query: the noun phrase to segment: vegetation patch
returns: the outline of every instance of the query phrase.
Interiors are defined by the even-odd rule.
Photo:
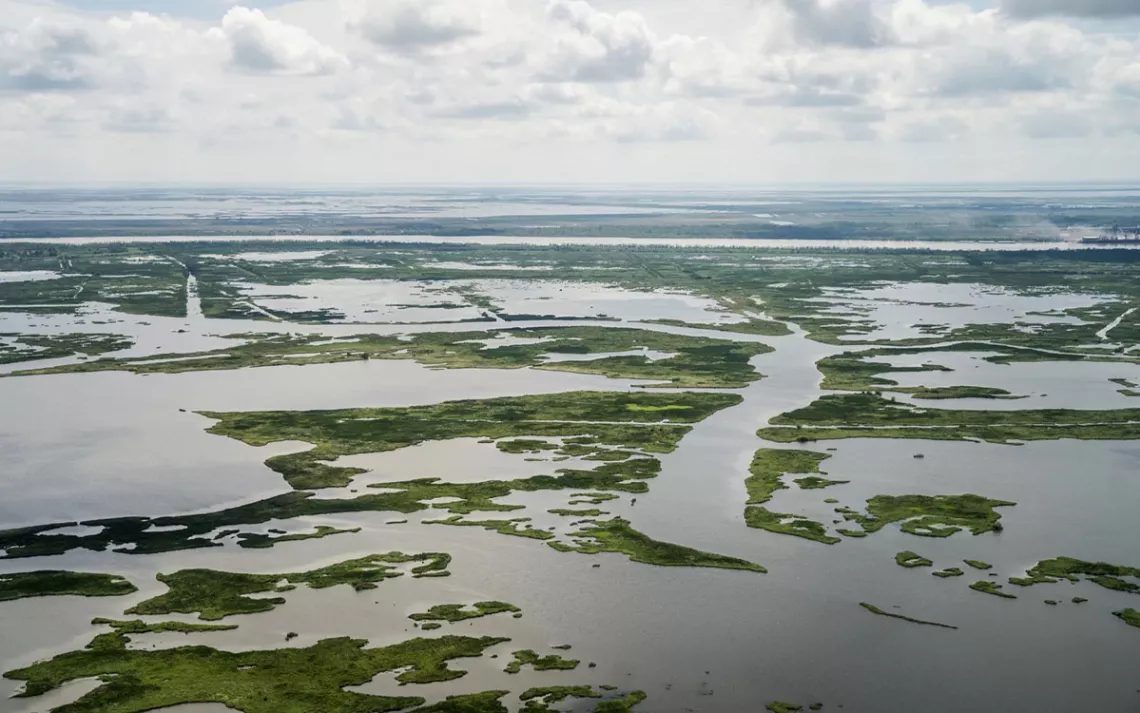
[[[597,554],[606,552],[625,553],[632,561],[661,566],[706,567],[744,570],[764,573],[766,569],[760,565],[740,559],[706,552],[678,545],[655,540],[632,528],[629,522],[619,517],[606,521],[591,521],[581,529],[571,535],[575,540],[574,546],[556,541],[547,544],[561,552],[577,552],[587,554]]]
[[[123,629],[96,637],[86,649],[68,653],[4,674],[6,678],[26,682],[22,698],[35,698],[79,679],[96,679],[102,684],[73,703],[54,710],[70,713],[95,713],[112,709],[120,713],[135,713],[193,703],[219,703],[244,713],[278,713],[296,711],[396,711],[423,704],[425,699],[413,696],[395,697],[369,695],[343,690],[347,687],[364,685],[381,673],[395,671],[397,682],[419,684],[455,680],[467,672],[449,668],[448,661],[463,657],[478,657],[488,648],[509,640],[503,638],[447,636],[430,639],[416,639],[380,648],[365,648],[367,641],[347,638],[326,639],[310,647],[234,653],[197,645],[159,650],[128,649],[129,637]],[[457,712],[487,708],[437,708]]]
[[[797,515],[773,512],[761,506],[748,506],[745,511],[745,522],[750,527],[761,529],[780,534],[791,535],[827,544],[834,544],[840,542],[840,538],[828,535],[826,526],[821,523]],[[862,536],[862,533],[850,536]]]
[[[1140,438],[1140,409],[1090,410],[1053,409],[1008,411],[986,410],[957,410],[922,408],[886,399],[875,393],[824,395],[808,406],[770,419],[772,426],[758,431],[762,438],[778,442],[801,442],[846,438],[910,438],[940,440],[981,440],[1003,444],[1068,438],[1125,440]]]
[[[1041,583],[1053,583],[1063,580],[1078,582],[1083,575],[1087,580],[1110,590],[1135,593],[1140,592],[1140,584],[1124,578],[1140,579],[1140,568],[1115,565],[1103,562],[1091,562],[1069,557],[1061,557],[1041,561],[1028,570],[1025,577],[1009,577],[1010,583],[1021,586],[1029,586]]]
[[[916,619],[912,617],[906,616],[885,611],[874,605],[861,601],[860,606],[874,614],[887,617],[898,619],[912,623],[956,630],[958,627],[944,624]]]
[[[362,528],[340,529],[322,525],[317,527],[315,532],[309,533],[297,533],[281,535],[254,533],[238,533],[238,544],[243,547],[250,548],[268,548],[283,542],[317,539],[332,535],[354,533],[360,532]]]
[[[144,601],[127,611],[130,615],[165,615],[173,613],[198,613],[201,620],[218,620],[231,615],[269,611],[286,602],[283,597],[255,597],[250,595],[287,592],[302,584],[318,589],[347,584],[358,591],[376,588],[379,581],[403,575],[394,565],[415,562],[425,563],[411,569],[415,576],[424,576],[438,572],[450,562],[450,556],[443,553],[428,553],[413,555],[394,552],[349,560],[307,572],[280,574],[244,574],[202,569],[184,570],[170,574],[159,574],[157,578],[169,587],[166,593]]]
[[[983,570],[987,570],[992,568],[992,564],[983,561],[970,559],[964,559],[964,563],[975,569]]]
[[[68,595],[89,597],[122,596],[136,592],[137,588],[122,576],[110,574],[44,570],[24,573],[0,574],[0,602],[31,597],[56,596]]]
[[[580,664],[579,660],[566,659],[555,654],[540,657],[535,651],[527,649],[513,652],[514,660],[507,665],[504,671],[510,674],[516,674],[520,672],[523,666],[530,666],[536,671],[565,670],[573,670]]]
[[[1112,613],[1117,617],[1129,625],[1135,627],[1140,627],[1140,611],[1131,608],[1127,608],[1123,610]]]
[[[577,393],[445,403],[427,407],[336,411],[213,414],[222,420],[213,428],[252,445],[299,439],[318,444],[312,451],[270,458],[267,463],[299,491],[219,511],[171,517],[123,517],[83,522],[100,530],[90,535],[54,534],[54,530],[79,523],[58,523],[0,531],[0,548],[5,558],[55,555],[77,548],[102,551],[112,546],[125,553],[146,554],[223,545],[211,534],[276,520],[356,512],[417,512],[433,506],[459,515],[477,511],[504,512],[523,507],[495,501],[516,491],[573,490],[571,505],[598,503],[616,498],[615,492],[643,493],[649,489],[644,481],[657,475],[661,463],[653,457],[640,457],[601,463],[590,470],[562,469],[553,474],[513,480],[446,484],[435,477],[381,485],[384,492],[348,498],[316,498],[305,488],[342,487],[362,470],[327,464],[340,455],[394,450],[425,441],[488,433],[557,435],[564,438],[563,448],[583,448],[590,454],[608,444],[636,448],[651,453],[672,451],[694,422],[741,401],[739,395],[711,393]],[[670,411],[668,424],[652,413],[627,409],[628,405],[681,407]],[[271,540],[253,538],[261,544],[274,544]],[[427,500],[449,499],[431,506]]]
[[[909,568],[924,567],[928,567],[933,565],[932,561],[912,551],[903,551],[895,554],[895,560],[898,565]]]
[[[965,573],[961,568],[955,567],[934,571],[930,574],[934,576],[942,578],[948,578],[961,576]]]
[[[529,523],[531,518],[519,518],[507,520],[464,520],[460,515],[455,515],[448,518],[439,520],[425,520],[423,524],[435,524],[472,527],[479,527],[502,534],[541,540],[550,540],[555,536],[548,531],[536,529],[528,525],[519,527],[525,523]]]
[[[740,403],[741,397],[733,394],[689,393],[574,392],[570,393],[449,402],[427,406],[329,411],[224,413],[202,412],[205,416],[219,420],[208,432],[233,438],[254,446],[297,440],[315,444],[312,450],[270,458],[265,464],[282,475],[296,489],[346,486],[363,469],[339,467],[323,463],[345,455],[391,451],[428,441],[465,437],[500,438],[527,436],[593,436],[598,444],[640,448],[650,452],[670,452],[690,427],[683,425],[698,422],[719,410]],[[629,406],[671,407],[666,425],[654,411],[630,410]]]
[[[522,611],[517,607],[506,602],[494,601],[483,601],[472,604],[471,609],[467,609],[466,605],[456,604],[434,605],[426,612],[410,614],[409,618],[415,621],[445,621],[451,623],[474,619],[501,613],[516,613]]]
[[[801,450],[762,448],[755,453],[750,468],[751,475],[745,480],[749,496],[748,505],[761,505],[770,501],[775,492],[786,487],[782,481],[783,474],[821,474],[819,467],[821,463],[831,457],[830,454]]]
[[[134,345],[134,340],[124,335],[76,333],[42,335],[36,334],[0,333],[0,364],[8,364],[34,360],[67,358],[79,355],[92,356],[127,349]],[[11,342],[2,338],[11,338]]]
[[[839,480],[831,480],[815,476],[808,476],[803,478],[794,479],[794,482],[802,489],[808,490],[815,489],[821,489],[836,485],[847,484],[851,481]]]
[[[164,373],[384,359],[408,359],[437,368],[480,368],[515,369],[524,367],[593,374],[622,379],[651,380],[657,385],[688,388],[741,388],[763,377],[750,366],[750,358],[773,350],[769,346],[755,342],[741,342],[636,329],[614,329],[592,326],[502,330],[498,333],[538,340],[534,343],[491,347],[485,342],[493,335],[486,332],[440,332],[411,334],[402,339],[396,335],[364,334],[331,342],[321,335],[250,334],[246,342],[219,350],[171,355],[180,361],[157,361],[142,359],[108,359],[17,373],[34,374],[119,370],[137,373]],[[604,356],[610,354],[643,349],[673,354],[667,359],[653,360],[641,355]],[[579,361],[549,361],[546,354],[597,354],[598,358]]]
[[[844,508],[839,509],[845,519],[859,523],[867,533],[873,533],[892,523],[899,522],[901,530],[910,534],[929,537],[947,537],[965,529],[976,535],[994,531],[1001,531],[1000,514],[994,508],[1016,505],[1012,502],[995,500],[972,494],[948,496],[904,495],[900,496],[877,495],[867,501],[867,513],[863,514]]]
[[[979,580],[974,583],[969,585],[970,589],[1008,599],[1017,599],[1015,595],[1009,594],[1002,591],[1002,585],[996,583],[988,580]]]

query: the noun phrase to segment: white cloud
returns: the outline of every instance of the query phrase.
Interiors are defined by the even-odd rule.
[[[267,18],[263,11],[237,6],[228,11],[222,20],[220,28],[214,31],[229,43],[231,65],[241,70],[255,73],[305,75],[319,75],[330,74],[347,66],[347,60],[343,55],[313,38],[305,29]]]
[[[483,19],[479,0],[371,0],[356,11],[349,21],[349,27],[373,43],[400,52],[414,52],[443,46],[478,35],[482,32]]]
[[[543,72],[546,79],[585,82],[611,82],[635,80],[645,76],[656,59],[656,38],[640,14],[628,11],[611,14],[598,11],[582,0],[552,0],[546,13],[550,23],[555,29],[554,46]]]
[[[1016,157],[1029,156],[1062,172],[1140,165],[1140,39],[1126,28],[1066,20],[1058,0],[1028,11],[1009,0],[999,9],[932,0],[752,0],[717,4],[701,11],[718,15],[685,21],[691,10],[674,1],[536,0],[300,0],[261,11],[237,5],[207,21],[143,13],[94,14],[40,0],[0,0],[0,180],[66,166],[76,152],[104,158],[75,168],[75,177],[144,171],[130,162],[135,154],[201,156],[201,178],[237,167],[279,180],[278,154],[313,156],[330,176],[402,179],[416,172],[428,156],[460,179],[480,179],[489,158],[528,172],[526,178],[555,179],[581,169],[558,163],[593,153],[618,180],[686,180],[704,156],[758,156],[722,167],[723,180],[773,180],[788,175],[841,179],[844,169],[872,181],[880,165],[941,167],[922,158],[973,151],[1010,152],[1009,165],[1031,165]],[[882,157],[856,170],[834,165],[830,151],[853,157],[868,146]],[[1104,16],[1116,11],[1090,0],[1082,14]],[[1082,141],[1089,146],[1074,165],[1070,147]],[[149,165],[145,176],[172,168]]]

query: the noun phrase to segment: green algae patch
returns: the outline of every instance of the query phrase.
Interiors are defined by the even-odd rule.
[[[800,450],[762,448],[755,452],[749,469],[751,474],[745,482],[749,496],[748,505],[762,505],[770,500],[776,491],[787,488],[782,481],[783,474],[820,474],[819,464],[831,457],[829,454]]]
[[[805,709],[802,705],[791,703],[778,701],[774,701],[766,705],[766,710],[772,713],[800,713]]]
[[[608,513],[599,509],[578,509],[554,508],[546,511],[549,513],[561,516],[574,517],[597,517]]]
[[[902,551],[895,555],[896,564],[906,568],[927,567],[934,565],[932,561],[912,551]]]
[[[980,580],[969,585],[970,589],[1008,599],[1016,599],[1016,596],[1002,591],[1002,585],[996,583],[988,580]]]
[[[121,576],[111,574],[46,570],[24,573],[0,574],[0,602],[31,597],[62,596],[66,595],[92,597],[122,596],[136,592],[138,588]]]
[[[573,670],[580,664],[580,660],[567,659],[555,654],[540,657],[535,651],[527,649],[513,652],[514,660],[507,665],[504,671],[510,674],[518,674],[524,666],[530,666],[536,671],[567,670]]]
[[[837,544],[842,539],[827,534],[827,528],[821,523],[793,514],[777,513],[760,506],[748,506],[745,511],[745,522],[750,527],[764,530],[775,533],[795,536],[826,544]]]
[[[356,533],[360,532],[362,528],[340,529],[327,526],[318,526],[315,532],[309,533],[297,533],[281,535],[254,533],[239,533],[238,538],[238,543],[241,547],[252,548],[269,548],[280,543],[294,541],[300,541],[312,539],[320,539],[331,535]]]
[[[632,528],[627,520],[618,517],[607,521],[591,521],[570,536],[576,540],[573,546],[558,541],[547,544],[561,552],[577,552],[587,554],[598,554],[607,552],[624,553],[633,561],[652,565],[684,567],[704,567],[743,570],[762,573],[767,571],[763,566],[741,559],[710,553],[679,545],[655,540]]]
[[[1113,615],[1125,622],[1127,624],[1134,627],[1140,627],[1140,611],[1131,608],[1127,608],[1113,613]]]
[[[860,606],[874,614],[897,619],[917,624],[957,630],[957,626],[950,625],[922,620],[907,616],[893,613],[885,611],[874,605],[861,601]]]
[[[855,538],[866,538],[867,533],[861,530],[854,530],[843,528],[837,528],[836,532],[846,537]]]
[[[425,520],[423,524],[435,524],[471,527],[479,527],[501,534],[540,540],[550,540],[555,536],[548,531],[519,526],[529,522],[531,518],[518,518],[507,520],[485,520],[479,521],[462,519],[458,514],[442,520]]]
[[[983,561],[970,559],[966,559],[962,561],[971,567],[975,569],[984,570],[988,570],[992,568],[992,564]]]
[[[358,591],[376,588],[378,582],[403,575],[394,565],[412,562],[426,562],[412,570],[414,575],[425,576],[435,575],[450,562],[450,556],[442,553],[407,555],[395,552],[350,560],[307,572],[280,574],[252,574],[227,572],[205,569],[192,569],[156,576],[169,588],[166,593],[139,603],[125,613],[139,615],[165,615],[173,613],[197,613],[202,620],[218,620],[230,615],[269,612],[286,601],[281,597],[255,597],[250,595],[287,592],[304,583],[313,590],[348,584]]]
[[[931,575],[941,578],[949,578],[963,576],[965,572],[960,568],[956,567],[952,567],[941,570],[933,571]]]
[[[113,709],[117,713],[134,713],[192,703],[219,703],[244,713],[309,713],[313,710],[382,713],[424,704],[423,698],[375,696],[343,690],[347,686],[361,686],[382,672],[397,671],[396,680],[402,683],[428,683],[455,680],[467,672],[449,668],[448,662],[456,658],[481,656],[485,649],[509,640],[503,638],[447,636],[430,639],[416,639],[380,648],[365,648],[368,641],[346,638],[325,639],[310,647],[233,653],[202,646],[191,646],[154,650],[128,649],[129,637],[121,631],[98,637],[85,649],[68,653],[4,674],[6,678],[25,682],[25,690],[18,697],[35,698],[79,679],[98,679],[102,684],[73,703],[54,710],[72,713],[96,713]]]
[[[1001,530],[1000,520],[1001,516],[994,508],[1013,506],[1013,502],[996,500],[973,494],[939,496],[911,495],[894,496],[878,495],[867,501],[867,513],[863,514],[845,509],[840,509],[845,519],[857,522],[867,533],[873,533],[892,523],[899,522],[901,530],[910,534],[929,537],[947,537],[966,529],[975,535]]]
[[[444,621],[451,623],[474,619],[501,613],[516,613],[522,611],[518,607],[508,603],[497,601],[483,601],[472,604],[471,609],[467,609],[466,605],[456,604],[435,605],[431,607],[426,612],[410,614],[409,618],[415,621]]]

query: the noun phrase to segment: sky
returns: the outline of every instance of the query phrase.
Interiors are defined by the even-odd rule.
[[[1140,0],[373,0],[0,0],[0,182],[34,184],[71,182],[358,184],[746,184],[1044,181],[1140,181]]]

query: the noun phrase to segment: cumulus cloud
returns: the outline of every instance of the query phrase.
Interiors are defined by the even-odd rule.
[[[1135,0],[1001,0],[1001,10],[1015,17],[1039,17],[1053,15],[1084,17],[1113,17],[1140,16],[1140,3]]]
[[[768,142],[798,144],[772,152],[790,155],[834,151],[838,142],[913,143],[896,151],[933,152],[937,143],[1038,146],[1045,152],[1064,149],[1063,137],[1140,142],[1140,38],[1126,27],[1077,23],[1057,13],[1107,16],[1120,10],[1108,0],[992,0],[990,9],[945,0],[743,0],[710,7],[718,22],[688,22],[674,3],[621,4],[597,0],[298,0],[258,10],[236,5],[212,21],[138,13],[95,14],[45,0],[0,0],[0,143],[0,151],[34,145],[52,153],[62,137],[99,143],[166,141],[183,147],[224,146],[237,158],[249,146],[383,147],[385,156],[451,146],[461,153],[527,151],[526,158],[505,163],[543,165],[541,157],[577,155],[600,142],[661,142],[661,155],[698,156],[706,146],[670,146],[675,142],[703,142],[713,155],[763,150]]]
[[[29,92],[70,91],[91,89],[98,84],[99,57],[103,50],[103,44],[90,30],[74,24],[59,24],[37,20],[21,30],[5,32],[0,37],[0,88]]]
[[[828,45],[840,45],[868,48],[882,45],[891,41],[890,29],[875,13],[871,0],[783,0],[793,17],[793,29],[797,37],[804,41]]]
[[[231,54],[231,64],[241,70],[256,73],[301,75],[317,75],[330,74],[348,65],[347,59],[343,55],[318,41],[305,30],[267,17],[259,10],[237,6],[227,11],[217,32],[228,42]]]
[[[549,5],[547,17],[558,33],[554,49],[543,72],[545,79],[584,82],[618,82],[638,79],[645,76],[655,59],[657,40],[640,14],[628,10],[613,14],[598,11],[582,0],[555,0]]]
[[[366,4],[362,12],[349,20],[348,26],[373,43],[400,52],[414,52],[443,46],[480,34],[482,30],[482,19],[478,0],[377,0]]]

